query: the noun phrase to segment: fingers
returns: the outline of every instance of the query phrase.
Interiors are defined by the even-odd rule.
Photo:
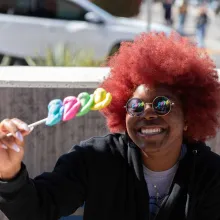
[[[0,131],[5,134],[10,133],[12,133],[14,137],[16,137],[16,133],[18,129],[16,125],[9,119],[4,119],[0,124]]]
[[[19,143],[15,141],[16,139],[12,137],[6,137],[2,139],[1,139],[0,143],[0,147],[6,150],[10,150],[10,149],[18,153],[19,152],[21,151],[23,144],[21,142]]]
[[[30,129],[27,124],[20,120],[16,118],[12,118],[14,119],[7,119],[3,120],[0,124],[0,139],[3,139],[10,142],[12,141],[16,143],[18,145],[22,146],[23,144],[23,136],[25,136],[29,134],[33,129]],[[10,133],[12,134],[14,138],[11,137],[5,138],[6,134],[7,134]],[[18,149],[15,147],[14,147],[14,148]],[[7,144],[6,145],[7,147]]]
[[[4,149],[8,149],[8,147],[0,141],[0,148]]]
[[[24,136],[28,135],[33,129],[34,128],[29,128],[27,124],[20,120],[16,118],[14,118],[11,120],[17,127],[19,131],[20,129],[21,134]]]
[[[25,131],[29,131],[30,129],[27,124],[19,119],[15,118],[14,118],[10,120],[14,122],[14,124],[16,124],[18,128]]]

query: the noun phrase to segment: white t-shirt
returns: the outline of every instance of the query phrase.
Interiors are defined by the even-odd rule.
[[[159,172],[155,172],[150,170],[144,166],[144,174],[145,180],[147,184],[149,195],[149,203],[150,209],[151,219],[154,219],[158,212],[164,200],[169,194],[169,190],[178,167],[178,163],[177,163],[170,169],[165,171]]]
[[[173,167],[168,170],[160,172],[155,172],[150,170],[146,167],[143,164],[143,169],[145,180],[147,184],[149,195],[149,204],[151,220],[153,220],[156,216],[159,210],[163,203],[163,202],[169,194],[169,191],[173,181],[175,175],[178,168],[179,162],[177,162]],[[183,158],[186,153],[186,147],[184,144],[181,151],[180,160]]]

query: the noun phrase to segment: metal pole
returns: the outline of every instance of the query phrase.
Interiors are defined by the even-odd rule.
[[[146,0],[147,12],[147,31],[148,33],[151,29],[151,25],[152,13],[152,4],[153,0]]]

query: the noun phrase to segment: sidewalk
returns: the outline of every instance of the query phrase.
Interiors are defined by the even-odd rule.
[[[220,16],[216,17],[215,17],[213,13],[209,12],[210,20],[210,24],[208,28],[207,36],[205,41],[208,53],[212,55],[220,55]],[[197,13],[197,9],[193,6],[189,6],[188,12],[188,16],[186,21],[185,30],[186,34],[192,36],[194,39],[195,33],[195,21]],[[163,17],[163,9],[161,3],[153,3],[152,8],[152,22],[162,23],[164,22]],[[147,20],[146,12],[147,10],[147,6],[145,2],[142,6],[140,13],[138,17],[139,18],[145,20]],[[175,7],[173,7],[173,13],[174,23],[173,27],[176,28],[178,16],[178,9]]]

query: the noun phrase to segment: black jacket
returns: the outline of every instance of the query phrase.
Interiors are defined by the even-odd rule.
[[[9,220],[56,220],[60,217],[70,215],[79,207],[85,203],[84,216],[84,220],[149,220],[149,215],[148,192],[144,178],[139,149],[123,135],[119,134],[111,134],[104,137],[94,137],[75,146],[70,152],[60,157],[52,173],[44,173],[34,179],[29,179],[24,163],[19,174],[12,180],[8,182],[0,181],[0,209],[8,216]],[[170,195],[158,213],[156,220],[220,220],[220,157],[203,144],[201,143],[187,144],[187,153],[180,163],[170,191]]]

